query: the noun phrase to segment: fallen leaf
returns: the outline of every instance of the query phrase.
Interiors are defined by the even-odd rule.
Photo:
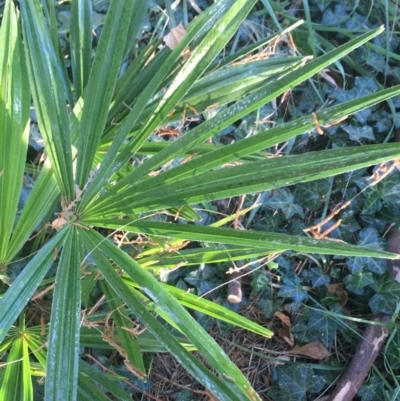
[[[288,337],[290,334],[290,329],[289,327],[284,325],[284,326],[281,327],[278,331],[278,336],[282,338]]]
[[[181,22],[179,25],[172,29],[171,30],[167,35],[163,37],[163,40],[168,47],[172,50],[175,49],[175,48],[182,39],[186,33],[186,30]]]
[[[76,196],[75,201],[81,201],[82,198],[81,198],[83,191],[81,190],[80,189],[78,185],[76,183],[75,185],[75,198]]]
[[[277,359],[284,361],[290,361],[290,357],[286,355],[281,355],[276,358]],[[279,362],[276,360],[270,363],[272,364],[270,365],[274,366],[283,365],[284,363]]]
[[[51,224],[54,229],[58,231],[60,231],[67,222],[67,220],[62,217],[58,217],[60,218],[56,218]]]
[[[342,283],[335,283],[337,284],[332,284],[328,286],[328,292],[335,295],[340,298],[340,302],[339,303],[342,307],[345,306],[348,300],[348,295],[346,291],[344,290],[343,285]]]
[[[291,350],[286,353],[290,354],[299,355],[311,358],[312,359],[321,360],[326,358],[330,356],[331,354],[329,351],[322,342],[313,342],[302,346],[297,346],[297,345]]]
[[[319,72],[319,75],[335,88],[339,88],[339,85],[336,81],[332,75],[334,74],[328,69],[326,68]]]
[[[292,326],[291,322],[289,317],[283,313],[279,312],[277,312],[276,311],[275,316],[280,319],[283,325],[288,327],[291,328]]]
[[[275,316],[281,320],[282,326],[278,331],[278,336],[282,338],[289,346],[293,346],[294,344],[294,337],[292,333],[290,333],[290,330],[292,326],[291,321],[289,317],[283,313],[279,312],[275,312]]]
[[[287,336],[283,336],[282,339],[291,347],[293,346],[295,342],[294,339],[294,335],[291,333],[290,332]]]

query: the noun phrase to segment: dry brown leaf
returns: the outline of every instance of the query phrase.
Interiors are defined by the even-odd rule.
[[[185,35],[186,34],[186,30],[182,23],[182,21],[179,25],[172,29],[171,30],[167,35],[163,37],[163,40],[168,47],[172,50],[175,49],[175,48]]]
[[[278,336],[284,340],[289,346],[293,346],[294,344],[294,335],[290,332],[290,328],[288,326],[284,325],[278,330]]]
[[[294,335],[291,333],[290,333],[286,336],[282,337],[282,338],[290,347],[294,346],[295,342],[294,339]]]
[[[186,34],[186,30],[182,23],[182,21],[178,26],[174,28],[165,36],[164,36],[163,40],[168,47],[172,50],[174,49]],[[189,47],[188,46],[182,51],[181,56],[186,60],[190,58],[191,54]]]
[[[290,361],[291,358],[287,355],[280,355],[275,359],[278,359],[284,361]],[[276,360],[275,360],[270,364],[273,366],[283,365],[284,363],[279,362]]]
[[[307,357],[318,360],[321,360],[326,358],[330,356],[331,354],[324,344],[320,342],[313,342],[302,346],[298,346],[296,345],[293,349],[288,352],[290,354],[299,355]]]
[[[335,295],[340,298],[340,302],[339,303],[342,307],[345,306],[348,300],[348,295],[346,291],[344,290],[343,285],[342,283],[335,283],[337,284],[332,284],[328,286],[328,292]]]
[[[331,73],[329,69],[325,68],[326,69],[321,70],[318,74],[330,84],[334,87],[339,89],[339,85],[331,75]]]
[[[65,218],[61,217],[57,218],[51,223],[51,225],[55,230],[60,231],[67,222],[67,220]]]
[[[82,197],[83,190],[80,190],[79,186],[76,183],[75,186],[75,197],[76,195],[75,201],[81,201],[81,197]]]
[[[290,328],[287,326],[285,325],[280,328],[279,328],[278,332],[278,336],[282,338],[289,337],[290,333]]]
[[[289,317],[283,313],[279,312],[277,312],[276,311],[275,316],[280,319],[283,325],[288,327],[291,328],[292,326],[291,322]]]
[[[278,331],[278,336],[282,338],[289,346],[293,346],[294,344],[294,337],[292,333],[290,333],[290,329],[292,326],[291,321],[289,317],[283,313],[279,312],[275,312],[275,316],[281,320],[282,326]]]

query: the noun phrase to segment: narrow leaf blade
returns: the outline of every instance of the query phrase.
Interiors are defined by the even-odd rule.
[[[318,240],[306,237],[293,236],[284,234],[245,230],[236,230],[227,228],[223,228],[167,223],[148,221],[136,221],[130,222],[126,220],[101,219],[89,221],[86,223],[101,227],[108,228],[116,230],[121,229],[125,231],[181,239],[237,245],[267,248],[269,253],[273,251],[280,252],[287,250],[294,250],[307,253],[320,253],[333,255],[354,256],[365,256],[392,259],[397,259],[398,255],[391,253],[339,242],[326,240]]]
[[[126,41],[132,14],[135,5],[135,1],[124,2],[118,1],[113,1],[110,5],[103,28],[88,82],[84,94],[84,103],[79,130],[80,132],[77,147],[78,149],[76,175],[76,179],[77,183],[82,190],[88,178],[92,168],[96,150],[101,138],[107,118],[108,110],[110,106],[119,71],[121,66]]]
[[[54,260],[54,255],[55,249],[61,245],[65,237],[66,230],[62,230],[49,240],[25,267],[5,293],[0,300],[0,341],[2,341],[10,328],[24,308],[41,282]]]
[[[63,195],[69,199],[75,199],[72,163],[72,150],[70,134],[70,128],[66,98],[63,85],[62,72],[43,14],[40,4],[38,0],[20,2],[23,25],[24,40],[31,88],[35,105],[40,130],[45,142],[47,152],[58,184]]]
[[[183,310],[185,325],[180,324],[182,307],[162,290],[156,280],[141,268],[136,272],[143,278],[144,274],[151,282],[147,283],[156,291],[160,297],[167,300],[171,309],[168,312],[182,329],[186,331],[185,333],[201,352],[207,355],[208,359],[219,358],[214,365],[220,371],[233,378],[234,382],[223,378],[219,380],[206,369],[171,336],[154,318],[134,295],[131,289],[127,288],[119,276],[99,250],[99,241],[102,250],[118,264],[124,265],[124,269],[128,269],[126,263],[130,264],[129,259],[136,264],[130,257],[93,231],[83,230],[79,233],[108,282],[130,308],[136,311],[141,320],[149,329],[174,355],[185,368],[198,380],[215,394],[220,400],[249,400],[244,388],[240,387],[245,379],[241,379],[242,375],[226,356],[222,351],[195,321]],[[252,392],[250,384],[245,384],[248,391]],[[159,306],[165,309],[165,305],[161,300]],[[259,396],[255,394],[253,399],[257,400]],[[228,375],[234,369],[234,375]]]
[[[71,4],[71,14],[70,37],[72,71],[74,85],[75,99],[79,99],[83,93],[89,78],[91,62],[92,46],[92,4],[90,0],[74,0]]]
[[[19,25],[15,7],[12,1],[7,1],[4,12],[0,33],[0,158],[0,255],[0,261],[6,264],[10,237],[13,227],[20,194],[28,143],[29,127],[29,117],[30,97],[28,76]]]
[[[68,227],[60,261],[58,265],[50,325],[47,366],[46,367],[45,400],[75,400],[77,396],[77,388],[79,353],[80,317],[81,290],[80,275],[81,247],[75,227]]]

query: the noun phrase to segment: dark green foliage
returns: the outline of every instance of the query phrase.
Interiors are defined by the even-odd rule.
[[[101,116],[106,127],[92,133],[100,147],[87,148],[96,154],[93,166],[102,163],[127,116],[132,120],[112,163],[104,172],[104,182],[79,212],[90,217],[79,226],[80,213],[72,216],[66,237],[75,239],[76,253],[84,255],[84,261],[75,261],[81,287],[74,290],[78,306],[90,310],[104,293],[99,280],[111,281],[115,288],[115,309],[103,302],[85,324],[80,333],[82,352],[84,346],[102,365],[118,374],[118,379],[108,377],[95,365],[80,365],[79,396],[86,400],[84,389],[105,398],[107,393],[126,398],[149,390],[154,383],[136,376],[121,359],[121,338],[133,343],[129,355],[173,349],[206,385],[215,384],[180,343],[184,337],[175,324],[184,316],[208,330],[216,325],[222,338],[236,326],[208,312],[209,304],[186,315],[175,314],[180,303],[186,307],[184,293],[210,300],[226,314],[238,311],[253,296],[267,319],[273,321],[276,312],[285,312],[291,321],[290,333],[296,346],[320,341],[331,353],[331,358],[316,362],[302,356],[272,367],[272,383],[268,396],[275,401],[304,401],[316,399],[333,383],[345,362],[351,359],[364,323],[374,313],[396,314],[400,300],[400,286],[388,273],[385,260],[366,256],[324,256],[318,253],[318,240],[326,235],[336,247],[345,242],[371,250],[384,251],[387,224],[400,225],[400,173],[396,167],[384,180],[372,186],[377,167],[366,167],[325,178],[316,169],[301,183],[281,181],[279,188],[258,186],[259,193],[240,193],[240,197],[223,200],[213,193],[191,203],[178,195],[192,185],[195,189],[223,171],[225,161],[196,176],[201,164],[186,174],[187,182],[171,175],[165,183],[154,174],[177,171],[187,158],[198,157],[248,139],[312,113],[323,113],[329,107],[358,99],[400,82],[397,4],[385,2],[352,2],[344,0],[309,0],[310,18],[304,8],[295,15],[287,15],[280,2],[258,1],[230,39],[219,54],[182,83],[191,82],[156,116],[155,110],[172,81],[182,70],[185,60],[177,53],[171,71],[163,63],[172,53],[172,49],[157,50],[164,34],[183,21],[185,26],[200,19],[190,0],[171,6],[171,1],[149,0],[133,20],[129,35],[122,64],[112,69],[116,81],[115,104],[110,105],[113,88],[107,89]],[[392,142],[392,132],[400,127],[399,96],[360,111],[343,120],[320,126],[316,120],[304,131],[227,162],[264,166],[264,161],[318,151]],[[60,269],[59,248],[64,244],[62,236],[48,222],[56,220],[67,198],[77,196],[71,211],[79,201],[71,166],[61,167],[58,185],[66,196],[62,200],[45,185],[52,200],[38,223],[26,230],[30,236],[11,257],[1,275],[1,296],[9,296],[8,286],[29,272],[37,284],[29,294],[14,300],[21,313],[34,291],[49,288]],[[298,85],[289,85],[279,93],[279,85],[291,70],[286,68],[295,51],[289,40],[277,42],[276,56],[247,65],[239,63],[247,53],[258,56],[257,49],[248,50],[255,42],[283,29],[287,17],[293,22],[302,17],[308,21],[292,33],[296,50],[303,56],[321,56],[385,22],[388,30],[312,77]],[[306,237],[315,248],[295,252],[286,242],[269,241],[253,246],[225,242],[221,233],[216,245],[200,237],[186,244],[178,239],[146,230],[126,232],[123,240],[134,242],[122,246],[103,217],[129,224],[138,221],[159,222],[206,229],[228,217],[222,227],[248,229],[249,237],[256,231],[297,236],[299,247]],[[400,334],[396,330],[375,369],[359,392],[361,401],[398,399],[398,376],[400,369]],[[46,13],[55,41],[60,40],[53,62],[60,54],[68,86],[71,73],[71,14],[69,2],[54,2],[54,20]],[[195,145],[174,149],[174,157],[146,170],[146,164],[176,140],[174,130],[186,138],[208,120],[210,135]],[[232,108],[238,98],[259,90],[270,81],[277,98],[252,108],[252,112],[225,123],[218,113],[239,115],[244,106]],[[55,144],[84,143],[87,132],[75,141],[80,121],[68,120],[74,104],[67,100],[80,93],[73,85],[56,93],[60,111],[70,102],[63,139]],[[93,57],[97,52],[111,0],[91,0],[93,18],[86,27],[93,37]],[[227,303],[227,269],[247,263],[243,285],[244,298],[239,306]],[[37,182],[37,173],[27,164],[15,218],[16,226]],[[123,308],[125,336],[107,337],[109,314]],[[115,199],[129,199],[119,210],[90,208],[116,185]],[[80,188],[85,196],[92,183],[92,164],[77,152],[84,169],[78,167]],[[31,151],[42,152],[44,144],[39,130],[41,116],[32,116],[29,144]],[[30,357],[41,362],[53,357],[54,350],[42,351],[43,344],[29,331]],[[237,397],[247,401],[246,382],[237,383],[219,373],[224,400],[232,398],[231,380],[244,392]],[[139,63],[136,73],[128,70],[152,41],[155,46]],[[133,326],[144,317],[148,330],[144,336],[137,335]],[[177,401],[191,401],[196,398],[188,390],[174,393]],[[203,347],[214,369],[220,365],[220,356]],[[280,173],[288,179],[298,171],[288,161]],[[189,45],[195,49],[211,27],[207,26]],[[46,264],[46,269],[34,271],[37,252]],[[9,346],[16,338],[12,327],[2,362],[6,362]],[[149,371],[152,359],[146,353],[140,363]],[[195,0],[202,10],[208,9],[214,1]],[[247,88],[240,96],[230,97],[239,84]],[[49,251],[46,247],[57,234],[62,239]],[[35,397],[42,397],[43,387],[34,383]],[[266,71],[275,62],[279,66],[269,77]],[[229,191],[236,184],[223,175]],[[211,93],[220,105],[208,105]],[[96,96],[84,98],[90,109]],[[192,327],[185,327],[188,346]],[[169,131],[165,137],[157,131],[161,126]],[[49,292],[46,299],[52,302],[56,292]],[[151,79],[166,70],[156,84]],[[167,205],[156,205],[164,195]],[[306,228],[321,225],[314,233]],[[224,369],[235,369],[223,360]],[[42,0],[44,9],[53,3]],[[136,147],[133,156],[127,146]],[[163,284],[175,286],[176,293]],[[137,203],[131,206],[128,195]],[[239,216],[245,207],[252,209]],[[342,292],[331,290],[339,285]],[[129,194],[131,184],[136,192]]]
[[[324,388],[324,376],[316,374],[314,370],[309,365],[303,364],[293,365],[280,366],[274,369],[274,378],[277,384],[274,387],[269,393],[269,396],[274,400],[279,401],[283,400],[292,401],[305,401],[308,399],[307,394],[317,394]]]

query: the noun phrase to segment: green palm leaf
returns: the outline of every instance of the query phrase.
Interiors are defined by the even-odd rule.
[[[316,119],[324,125],[400,94],[400,87],[392,87],[297,119],[226,146],[204,143],[222,130],[324,69],[382,32],[382,28],[372,30],[315,59],[293,57],[251,61],[243,59],[277,36],[268,37],[219,60],[220,55],[257,1],[253,0],[219,0],[194,19],[175,48],[158,48],[164,41],[155,35],[145,44],[136,42],[141,22],[147,11],[147,2],[111,0],[92,61],[93,1],[71,0],[70,34],[60,41],[57,25],[58,7],[50,0],[21,0],[19,15],[12,0],[7,0],[0,33],[0,264],[5,282],[0,301],[0,350],[8,355],[0,388],[0,399],[33,400],[32,375],[45,375],[45,400],[109,400],[109,395],[125,401],[132,397],[116,383],[129,378],[99,371],[80,358],[80,346],[117,351],[123,358],[126,369],[140,379],[149,374],[143,352],[170,352],[191,375],[221,400],[259,400],[247,379],[185,308],[191,309],[266,337],[273,335],[269,330],[219,305],[162,283],[156,278],[159,269],[184,264],[215,263],[266,256],[290,250],[307,253],[394,259],[396,255],[375,249],[306,237],[220,227],[251,210],[247,208],[212,225],[199,225],[198,204],[217,199],[258,192],[344,173],[400,157],[399,144],[370,145],[271,158],[264,150],[314,129]],[[30,90],[47,157],[40,170],[22,210],[18,210],[28,139]],[[218,102],[220,110],[213,108],[214,116],[189,129],[175,141],[153,142],[155,130],[180,121],[182,114],[206,113],[213,102]],[[32,323],[25,327],[25,310],[33,296],[46,296],[53,303],[50,322]],[[137,234],[153,239],[158,245],[147,244],[135,260],[112,241],[112,230],[134,239]],[[192,248],[168,254],[168,246],[181,245],[183,241],[215,243],[207,248]],[[93,307],[93,294],[105,296],[101,310],[87,316],[81,309]],[[132,319],[136,319],[149,330],[137,336]],[[178,216],[189,224],[173,222],[159,211]],[[4,269],[7,265],[12,273],[16,262],[23,266],[14,277]],[[195,349],[204,359],[204,364],[191,353]],[[180,157],[192,158],[182,164]],[[114,326],[108,331],[108,318]]]
[[[0,190],[1,194],[0,201],[0,264],[7,263],[8,248],[18,204],[23,175],[28,142],[29,112],[29,86],[27,78],[26,64],[21,37],[21,33],[15,8],[11,2],[7,2],[0,31],[0,49],[3,49],[0,65],[0,130],[1,134],[0,139]]]
[[[49,31],[46,28],[46,22],[38,0],[21,1],[21,12],[23,24],[23,32],[25,40],[25,48],[27,56],[30,84],[35,104],[40,129],[46,145],[46,149],[59,187],[63,196],[70,200],[75,199],[75,191],[73,181],[72,161],[73,157],[66,95],[63,84],[63,73],[58,61],[57,53],[53,46]]]

